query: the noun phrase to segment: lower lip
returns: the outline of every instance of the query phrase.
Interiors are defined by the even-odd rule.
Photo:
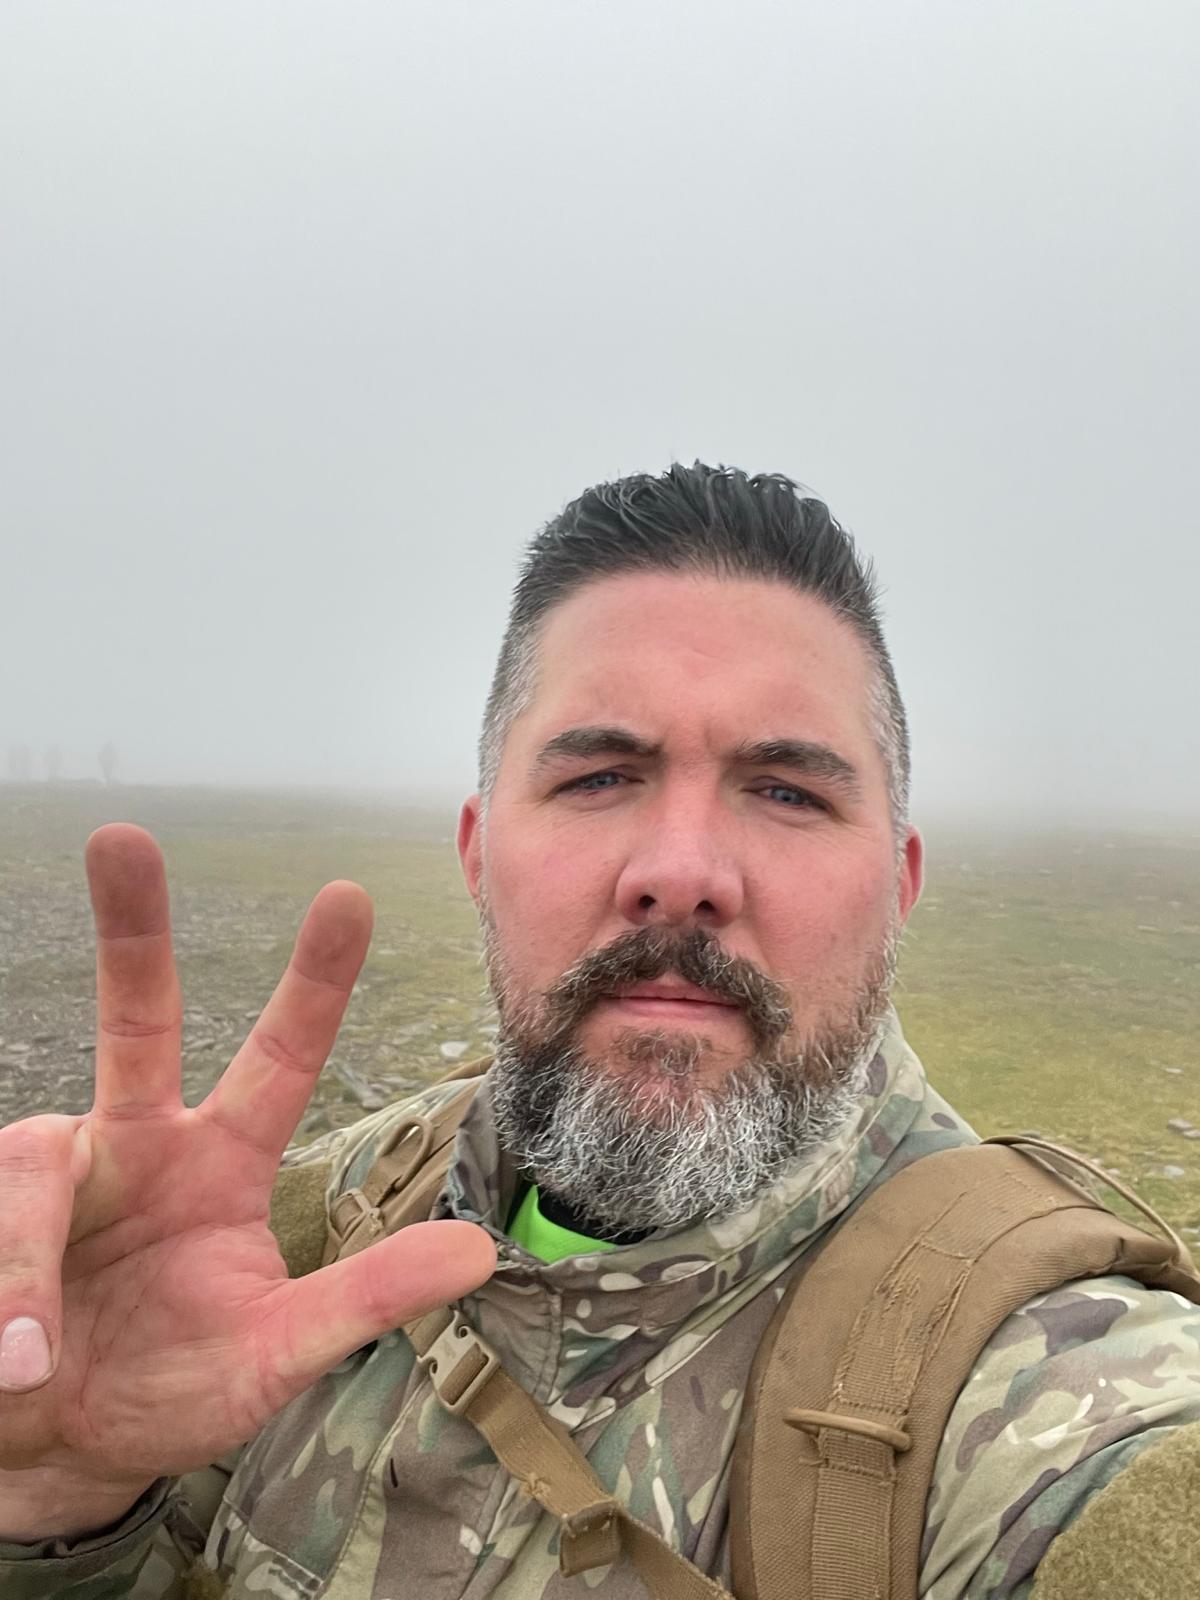
[[[672,999],[638,996],[608,997],[603,1003],[629,1015],[660,1021],[683,1020],[694,1023],[710,1023],[716,1018],[737,1016],[737,1008],[730,1005],[684,999]]]

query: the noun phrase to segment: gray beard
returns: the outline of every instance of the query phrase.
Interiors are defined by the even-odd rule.
[[[844,1127],[860,1104],[894,976],[897,935],[893,929],[866,976],[849,1013],[808,1041],[801,1053],[783,1057],[760,1035],[756,1053],[712,1087],[697,1081],[694,1070],[706,1041],[680,1033],[626,1030],[614,1041],[621,1060],[615,1071],[587,1057],[574,1042],[575,1027],[538,1029],[528,1009],[503,1028],[489,1079],[500,1146],[524,1175],[560,1199],[599,1236],[677,1228],[738,1213]],[[705,981],[685,962],[685,978]]]
[[[702,1218],[716,1220],[744,1209],[807,1154],[830,1139],[851,1119],[864,1088],[869,1060],[859,1060],[833,1085],[819,1090],[785,1068],[750,1063],[715,1088],[693,1087],[687,1095],[647,1101],[643,1090],[605,1072],[574,1050],[532,1071],[514,1053],[501,1049],[491,1070],[490,1084],[498,1137],[507,1154],[530,1179],[565,1202],[598,1236],[683,1227]]]

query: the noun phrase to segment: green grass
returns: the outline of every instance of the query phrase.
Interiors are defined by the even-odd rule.
[[[1200,1124],[1200,1061],[1197,1057],[1197,1024],[1200,1019],[1200,839],[1119,835],[1062,835],[992,841],[936,840],[928,891],[909,924],[897,998],[908,1036],[941,1091],[985,1134],[1034,1130],[1090,1154],[1119,1173],[1177,1225],[1196,1228],[1200,1221],[1200,1141],[1188,1141],[1165,1126],[1175,1116]],[[1183,1179],[1163,1176],[1166,1164],[1185,1168]]]

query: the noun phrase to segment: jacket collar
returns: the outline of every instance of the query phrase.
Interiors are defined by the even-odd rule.
[[[719,1220],[701,1222],[673,1232],[659,1232],[635,1244],[546,1264],[534,1259],[507,1237],[506,1226],[519,1181],[496,1136],[486,1079],[463,1123],[439,1211],[481,1224],[496,1240],[500,1261],[496,1275],[480,1294],[484,1300],[512,1289],[526,1296],[541,1289],[561,1297],[584,1332],[594,1320],[608,1333],[617,1322],[651,1333],[673,1329],[718,1305],[729,1315],[737,1301],[755,1296],[875,1178],[917,1120],[929,1094],[921,1063],[905,1042],[895,1010],[888,1009],[855,1114],[834,1138],[811,1152],[745,1210]]]

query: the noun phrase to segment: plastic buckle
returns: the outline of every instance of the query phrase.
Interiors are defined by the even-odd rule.
[[[368,1202],[362,1190],[356,1187],[338,1194],[330,1209],[330,1223],[342,1244],[349,1238],[365,1219],[370,1219],[374,1232],[381,1232],[379,1211]]]
[[[619,1505],[612,1499],[606,1498],[560,1518],[560,1571],[569,1577],[610,1564],[620,1557],[622,1546]]]
[[[464,1413],[501,1364],[499,1357],[491,1347],[457,1311],[448,1324],[418,1359],[420,1365],[428,1371],[439,1401],[450,1412],[457,1415]]]

